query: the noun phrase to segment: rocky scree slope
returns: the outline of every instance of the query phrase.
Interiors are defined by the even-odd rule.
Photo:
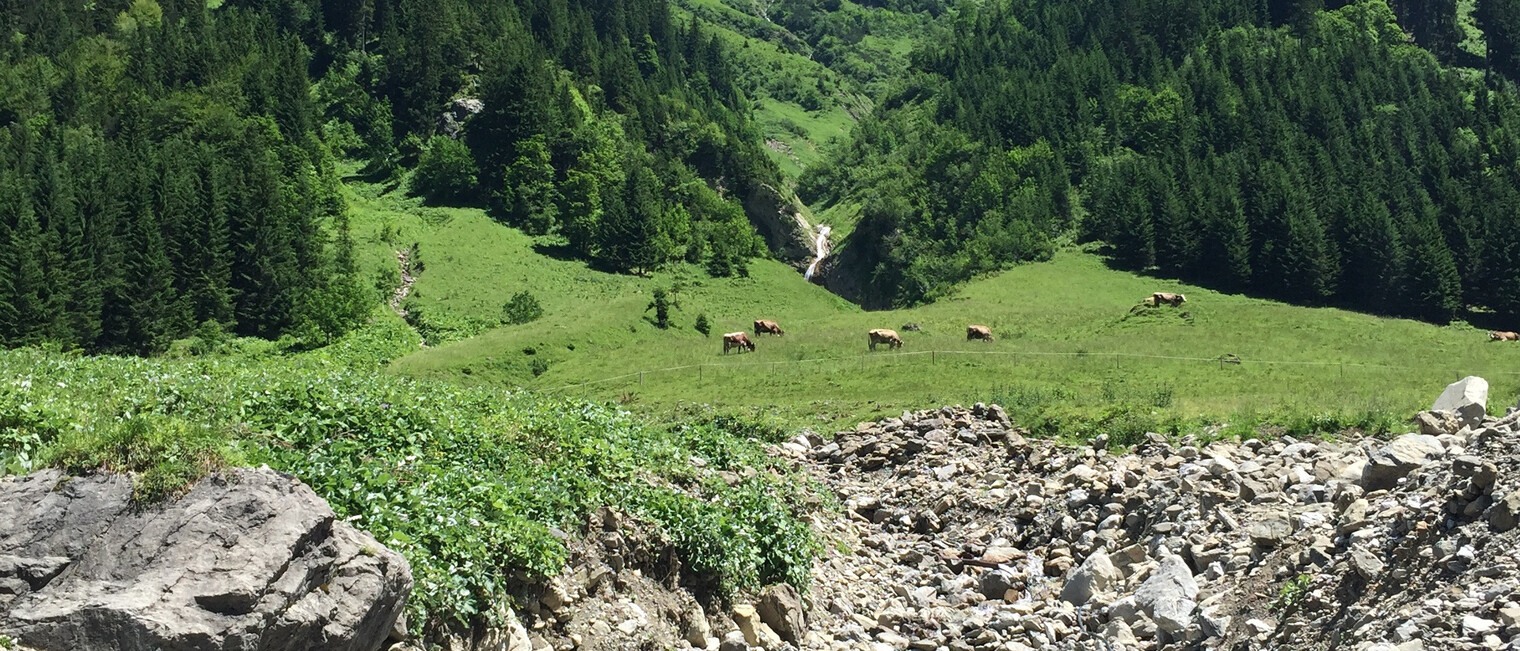
[[[1079,449],[1026,439],[996,405],[910,413],[838,434],[834,441],[802,437],[779,448],[833,489],[844,502],[847,516],[823,525],[834,544],[814,571],[799,648],[1018,651],[1026,649],[1245,649],[1266,648],[1387,650],[1520,648],[1520,529],[1520,412],[1502,419],[1485,416],[1487,383],[1470,377],[1452,386],[1432,410],[1416,417],[1419,431],[1385,441],[1352,437],[1337,441],[1256,440],[1172,443],[1154,434],[1129,454],[1109,454],[1103,437]],[[757,647],[772,636],[738,631],[722,642],[724,651]]]

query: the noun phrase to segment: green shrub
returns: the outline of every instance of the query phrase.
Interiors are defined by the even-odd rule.
[[[711,326],[705,313],[703,313],[698,315],[693,326],[697,331],[705,336],[710,336]]]
[[[412,178],[410,187],[413,194],[419,195],[432,203],[463,203],[473,196],[476,188],[478,171],[472,154],[464,143],[444,136],[434,136],[428,141]]]
[[[517,325],[528,323],[537,319],[543,315],[543,309],[537,299],[531,292],[525,290],[513,295],[503,306],[503,322],[508,324]]]

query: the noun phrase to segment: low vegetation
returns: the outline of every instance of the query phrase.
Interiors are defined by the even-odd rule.
[[[394,318],[386,318],[322,351],[290,355],[266,344],[239,340],[214,357],[152,360],[70,355],[23,349],[0,354],[0,467],[11,474],[52,466],[79,473],[103,470],[134,473],[137,499],[146,502],[176,495],[195,479],[219,467],[266,464],[299,477],[330,503],[334,510],[408,558],[416,581],[408,619],[417,628],[435,619],[491,616],[491,604],[507,601],[509,577],[551,575],[565,562],[566,549],[556,530],[574,531],[587,513],[605,504],[625,510],[662,526],[687,565],[721,593],[785,580],[804,587],[815,546],[798,508],[813,497],[786,472],[739,472],[770,467],[758,444],[782,436],[782,430],[696,411],[669,427],[651,426],[618,409],[515,392],[462,387],[386,376],[376,372],[382,360],[416,346],[415,336]],[[743,478],[727,484],[713,472],[731,472]],[[693,466],[693,457],[706,460],[706,472]]]

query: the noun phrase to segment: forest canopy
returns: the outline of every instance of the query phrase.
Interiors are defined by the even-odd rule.
[[[964,7],[954,21],[955,37],[923,44],[909,73],[826,164],[813,168],[798,188],[805,201],[824,205],[855,199],[864,205],[861,225],[847,244],[868,287],[861,299],[878,307],[932,300],[974,274],[1048,255],[1055,241],[1068,234],[1105,243],[1115,265],[1300,303],[1336,305],[1445,322],[1472,306],[1520,316],[1520,192],[1520,114],[1505,27],[1520,7],[1479,0],[1478,17],[1488,36],[1488,69],[1461,68],[1452,2],[1397,4],[1365,0],[1326,10],[1314,2],[1009,0]]]
[[[0,342],[149,354],[194,331],[324,341],[354,326],[376,301],[355,270],[341,190],[343,160],[364,160],[367,174],[392,177],[418,166],[409,189],[433,202],[478,205],[533,233],[561,235],[575,253],[612,271],[643,272],[684,259],[722,275],[741,273],[762,247],[738,200],[774,178],[720,42],[695,23],[677,23],[663,0],[231,0],[212,10],[201,0],[4,0],[0,10]],[[443,115],[460,104],[470,108],[452,122]]]

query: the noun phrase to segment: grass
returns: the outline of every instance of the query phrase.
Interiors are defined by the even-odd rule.
[[[287,355],[260,342],[193,359],[86,357],[24,349],[0,353],[0,473],[9,474],[56,466],[77,474],[100,470],[132,474],[137,501],[145,503],[172,497],[212,469],[265,463],[298,477],[332,505],[334,512],[408,558],[416,585],[407,607],[414,633],[442,620],[488,619],[513,597],[510,577],[554,575],[569,554],[556,530],[575,531],[590,511],[607,504],[648,520],[670,539],[695,580],[719,595],[785,580],[805,589],[815,545],[802,515],[815,502],[808,485],[766,458],[758,443],[778,441],[782,431],[758,421],[696,411],[671,425],[652,425],[617,409],[511,391],[408,380],[377,372],[389,358],[416,345],[416,338],[398,318],[379,312],[372,325],[321,351]],[[745,474],[746,478],[729,485],[719,473]],[[707,459],[706,470],[695,467],[692,458]]]
[[[1077,437],[1144,427],[1186,430],[1207,422],[1228,424],[1236,434],[1267,426],[1301,434],[1347,426],[1387,429],[1430,402],[1444,385],[1465,374],[1483,375],[1492,382],[1495,406],[1520,395],[1520,348],[1489,343],[1484,333],[1462,324],[1443,327],[1324,308],[1297,307],[1111,270],[1095,254],[1065,249],[1049,263],[1027,265],[973,281],[948,300],[909,310],[867,313],[805,281],[792,267],[756,260],[749,278],[712,279],[685,267],[645,278],[600,273],[579,262],[544,256],[533,240],[472,210],[440,211],[447,219],[419,215],[387,196],[362,201],[361,232],[389,224],[407,241],[419,241],[428,267],[416,284],[422,306],[485,324],[499,319],[502,304],[515,292],[529,290],[543,302],[544,317],[527,325],[488,328],[481,335],[409,353],[389,365],[394,374],[477,385],[522,386],[568,397],[617,402],[650,414],[677,413],[684,405],[705,404],[767,413],[793,426],[834,427],[939,404],[998,400],[1049,431]],[[775,318],[789,331],[785,337],[760,337],[755,354],[723,356],[719,334],[749,328],[753,318]],[[681,286],[674,328],[659,331],[644,313],[654,287]],[[898,354],[866,351],[866,329],[896,327],[916,321],[924,332],[903,332],[907,347]],[[1155,290],[1183,291],[1190,299],[1184,307],[1129,311]],[[967,323],[990,325],[999,339],[992,344],[963,340]],[[713,336],[705,338],[691,326],[701,312],[711,319]],[[1223,355],[1236,355],[1243,364],[1219,363]]]

